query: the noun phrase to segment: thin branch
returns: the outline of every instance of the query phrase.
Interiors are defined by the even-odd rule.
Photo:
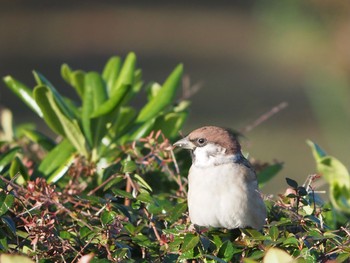
[[[245,133],[249,132],[266,121],[279,112],[284,109],[288,106],[288,103],[286,102],[281,102],[281,103],[274,107],[270,110],[262,115],[251,124],[247,126],[240,130],[240,132],[244,134]]]

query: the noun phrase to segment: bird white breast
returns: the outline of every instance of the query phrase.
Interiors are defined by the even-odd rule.
[[[220,154],[216,157],[208,155],[208,151],[203,150],[207,146],[195,149],[195,161],[191,167],[189,174],[189,190],[188,195],[189,215],[192,223],[202,226],[222,227],[230,229],[240,227],[250,226],[259,229],[263,226],[266,216],[266,209],[261,197],[257,189],[257,183],[254,172],[247,167],[243,165],[232,162],[233,156],[227,156]],[[217,162],[223,158],[222,163]],[[219,148],[217,152],[221,152]]]

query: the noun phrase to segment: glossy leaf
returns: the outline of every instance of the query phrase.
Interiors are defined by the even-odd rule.
[[[200,240],[198,235],[193,235],[195,234],[188,233],[184,238],[184,240],[181,248],[182,252],[186,252],[193,249],[195,247],[196,247]]]
[[[168,105],[172,102],[176,94],[176,92],[182,78],[183,68],[182,64],[179,64],[174,70],[162,86],[161,90],[157,94],[157,95],[142,108],[138,116],[136,121],[140,123],[147,121],[151,119],[157,115]]]
[[[283,164],[279,163],[274,164],[270,165],[262,170],[257,176],[259,187],[261,188],[266,185],[267,182],[269,181],[279,173],[279,171],[281,171],[283,167]]]
[[[327,156],[326,152],[318,145],[310,140],[307,140],[307,144],[311,147],[313,155],[316,161],[318,161],[322,158],[326,156]]]
[[[111,91],[116,82],[117,81],[121,66],[121,61],[120,57],[114,56],[115,57],[111,57],[106,64],[103,70],[102,77],[106,83],[108,90],[109,95]]]
[[[22,132],[24,135],[26,137],[33,142],[37,143],[38,144],[46,150],[50,151],[51,150],[55,147],[55,142],[50,138],[40,132],[36,130],[28,129],[23,129]]]
[[[43,114],[39,106],[33,96],[33,91],[30,89],[25,85],[19,81],[15,79],[10,76],[7,76],[3,79],[8,88],[10,88],[22,101],[40,117],[43,117]]]
[[[66,139],[61,142],[47,154],[43,161],[39,164],[38,170],[45,175],[48,175],[55,171],[57,168],[67,161],[76,150],[75,149],[73,145]]]
[[[62,124],[59,119],[56,113],[50,103],[48,97],[50,92],[49,91],[45,86],[37,86],[34,90],[33,95],[34,93],[34,98],[36,102],[39,106],[42,111],[43,115],[43,117],[46,123],[54,132],[63,136],[65,136],[65,133]]]
[[[126,95],[130,88],[130,85],[126,84],[122,84],[114,94],[105,102],[101,105],[91,114],[91,118],[96,118],[109,113],[119,106],[121,103],[125,95]]]
[[[63,129],[66,136],[68,140],[72,143],[79,153],[80,154],[86,157],[88,156],[88,153],[85,147],[85,143],[86,143],[85,139],[76,120],[72,120],[70,119],[61,112],[59,106],[57,105],[52,93],[45,87],[41,87],[47,89],[46,92],[47,98],[50,105],[55,113],[56,113],[59,120],[62,124]]]
[[[38,85],[41,86],[46,86],[51,92],[56,102],[56,103],[62,112],[69,118],[73,118],[73,114],[68,105],[66,104],[64,99],[52,84],[52,83],[45,78],[41,73],[34,71],[33,70],[34,77],[36,80]]]
[[[187,112],[182,112],[176,113],[172,112],[165,115],[158,117],[155,122],[153,129],[156,131],[160,129],[165,136],[165,137],[170,138],[174,138],[178,136],[178,132],[186,121],[188,114]]]
[[[15,178],[18,172],[22,177],[22,180],[27,181],[29,180],[29,176],[25,166],[23,164],[20,159],[17,156],[12,160],[11,165],[9,170],[10,178]]]
[[[66,173],[74,161],[75,159],[75,154],[73,154],[64,162],[56,169],[55,170],[50,176],[47,180],[48,183],[54,183],[61,179]]]
[[[115,219],[117,215],[114,211],[104,211],[101,215],[101,221],[103,225],[106,225],[112,223]]]
[[[0,155],[0,173],[4,168],[4,167],[11,163],[11,162],[15,157],[20,150],[20,148],[18,147],[14,147],[4,153]]]
[[[224,259],[226,262],[230,261],[234,254],[236,249],[233,247],[232,242],[228,241],[225,241],[220,247],[220,248],[217,255],[220,258]]]
[[[111,95],[109,96],[113,97],[117,94],[118,90],[118,89],[124,85],[126,85],[130,87],[133,85],[134,78],[134,74],[136,63],[136,55],[132,52],[127,55],[127,56],[120,71],[120,73],[114,85],[111,90]]]
[[[295,189],[299,188],[298,187],[298,183],[294,180],[290,178],[286,178],[286,181],[289,186]]]
[[[11,194],[7,194],[4,192],[0,192],[0,216],[4,215],[9,209],[11,209],[14,203],[14,196]]]

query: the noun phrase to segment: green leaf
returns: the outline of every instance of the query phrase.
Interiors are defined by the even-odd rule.
[[[2,216],[10,209],[11,209],[14,203],[14,196],[11,194],[7,194],[4,192],[0,192],[0,216]]]
[[[73,118],[73,114],[68,105],[66,104],[64,99],[55,88],[52,84],[52,83],[47,80],[42,74],[36,71],[33,71],[34,77],[36,80],[39,86],[45,86],[49,89],[53,96],[52,96],[55,100],[59,108],[63,113],[65,115],[69,118]]]
[[[326,156],[327,156],[326,152],[318,145],[310,140],[307,140],[307,144],[311,147],[313,155],[316,161],[318,161],[322,158]]]
[[[231,260],[236,251],[237,249],[234,248],[231,241],[227,240],[220,246],[220,248],[217,255],[218,257],[223,259],[227,262]]]
[[[284,166],[280,163],[276,163],[276,164],[269,165],[269,166],[265,168],[257,175],[259,186],[259,188],[261,188],[269,181],[278,174],[278,173],[283,167]]]
[[[133,120],[135,119],[136,115],[136,111],[134,108],[130,107],[126,107],[122,106],[123,107],[120,107],[117,118],[110,130],[114,132],[115,136],[114,134],[115,137],[119,137],[123,134],[124,134],[127,129],[133,124]]]
[[[69,84],[71,83],[71,79],[72,71],[68,64],[62,64],[61,69],[61,75],[64,80]]]
[[[139,185],[143,188],[151,192],[153,191],[149,184],[140,176],[137,174],[134,175],[134,176]]]
[[[119,72],[120,72],[121,65],[121,61],[120,57],[114,56],[109,59],[104,68],[102,75],[103,78],[106,83],[108,90],[109,95],[111,91],[117,80]]]
[[[298,188],[298,184],[295,180],[288,178],[286,178],[286,181],[289,186],[295,189],[297,189]]]
[[[161,130],[163,134],[164,134],[166,138],[174,138],[178,136],[179,132],[182,128],[184,123],[187,118],[188,114],[187,112],[180,112],[176,113],[174,112],[170,112],[165,115],[159,116],[156,120],[153,129],[154,130],[156,131]]]
[[[158,115],[162,110],[172,102],[176,94],[177,89],[179,86],[182,77],[183,71],[183,64],[178,65],[167,79],[160,90],[155,97],[144,106],[141,110],[138,116],[136,122],[141,123],[147,121]]]
[[[49,91],[46,86],[37,86],[34,90],[33,95],[34,93],[34,98],[36,102],[39,106],[42,111],[43,115],[43,117],[46,123],[54,132],[63,136],[65,136],[65,133],[62,124],[59,119],[56,113],[53,109],[51,105],[48,97],[50,92]]]
[[[72,154],[69,158],[58,167],[50,176],[47,180],[48,183],[54,183],[56,182],[64,176],[69,169],[72,164],[76,158],[75,154]]]
[[[348,171],[346,167],[337,159],[331,156],[326,156],[322,158],[321,158],[319,162],[317,164],[317,170],[322,174],[325,179],[330,185],[335,184],[339,185],[340,187],[344,186],[349,189],[350,189],[350,176]]]
[[[38,170],[42,173],[47,176],[53,172],[64,163],[66,163],[68,159],[70,159],[72,154],[76,151],[73,145],[66,139],[65,139],[49,152],[40,164],[38,168]]]
[[[22,180],[27,181],[29,180],[29,176],[26,168],[18,157],[16,156],[12,161],[9,171],[10,176],[11,180],[13,177],[14,179],[18,172],[22,176]]]
[[[153,204],[155,202],[151,195],[149,193],[145,192],[142,192],[144,193],[140,193],[137,197],[137,200],[141,201],[141,202]]]
[[[109,224],[113,222],[117,215],[116,212],[112,211],[103,211],[103,213],[101,215],[100,219],[103,225],[105,225]]]
[[[4,153],[0,155],[0,172],[9,164],[10,164],[20,150],[20,148],[18,147],[14,147]]]
[[[112,192],[116,195],[114,196],[125,198],[134,199],[133,195],[131,193],[118,189],[113,189]]]
[[[128,142],[140,139],[141,138],[148,135],[153,129],[155,121],[155,119],[153,119],[141,124],[136,124],[132,130],[130,130],[130,133],[132,134],[126,134],[123,138],[122,136],[121,143],[123,143]]]
[[[88,157],[88,153],[85,147],[85,137],[84,137],[76,120],[72,119],[70,119],[62,112],[61,111],[55,99],[53,94],[47,87],[43,86],[35,88],[35,93],[40,91],[45,94],[48,103],[62,125],[63,130],[66,137],[73,145],[82,156]]]
[[[122,161],[122,172],[125,173],[130,173],[134,172],[137,168],[137,166],[135,162],[131,160],[130,156],[127,157],[127,158]]]
[[[193,235],[195,234],[188,233],[184,238],[183,244],[182,245],[181,250],[183,253],[191,250],[195,247],[196,247],[200,240],[198,235]]]
[[[42,118],[43,114],[39,106],[33,97],[33,91],[28,88],[27,86],[20,82],[10,76],[7,76],[3,78],[3,79],[8,88],[10,88],[22,101],[40,117]]]
[[[100,116],[105,115],[111,112],[118,107],[121,103],[124,97],[130,89],[130,85],[126,84],[122,84],[112,96],[105,102],[101,105],[91,114],[91,118],[96,118]]]
[[[16,226],[11,216],[7,215],[3,215],[2,217],[1,215],[1,221],[5,224],[7,228],[11,233],[14,236],[16,236]]]
[[[63,64],[61,67],[61,75],[63,79],[75,89],[78,95],[82,98],[84,93],[84,82],[85,74],[84,72],[80,70],[72,71],[70,67],[66,64]]]
[[[106,129],[106,119],[102,117],[95,120],[91,120],[91,116],[96,109],[107,100],[107,93],[106,88],[104,82],[102,78],[98,73],[94,72],[90,72],[85,75],[85,87],[83,103],[82,110],[82,123],[83,129],[88,141],[90,146],[95,148],[100,142],[105,133]]]
[[[134,78],[134,74],[136,63],[136,55],[132,52],[130,52],[127,56],[120,71],[120,73],[114,85],[111,90],[111,97],[115,96],[115,94],[117,94],[118,89],[124,85],[126,85],[130,87],[133,85]]]
[[[38,131],[24,128],[22,131],[23,135],[33,142],[37,143],[38,144],[46,150],[50,151],[51,150],[55,147],[55,142],[50,138]]]
[[[213,262],[223,263],[227,263],[227,261],[213,255],[206,254],[205,257],[211,259],[215,261]]]
[[[276,241],[278,238],[279,234],[279,230],[278,230],[277,226],[271,226],[271,228],[269,230],[269,235],[273,241]]]

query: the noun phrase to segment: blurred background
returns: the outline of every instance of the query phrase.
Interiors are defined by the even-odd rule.
[[[29,85],[35,85],[30,71],[34,69],[44,74],[63,94],[75,97],[74,93],[60,78],[60,65],[67,62],[73,69],[101,70],[109,56],[116,55],[124,56],[130,51],[134,51],[138,58],[138,66],[143,69],[144,79],[162,82],[178,63],[184,63],[186,73],[192,85],[200,84],[201,88],[192,98],[191,112],[183,133],[187,133],[197,127],[210,124],[228,127],[238,130],[243,130],[280,103],[287,102],[288,106],[263,123],[246,133],[242,143],[246,152],[256,159],[269,162],[276,160],[284,162],[284,168],[275,179],[262,190],[266,193],[279,193],[286,187],[285,177],[293,178],[302,183],[307,176],[316,170],[311,152],[305,141],[310,139],[318,143],[330,154],[337,157],[349,168],[350,123],[350,2],[341,0],[297,0],[275,1],[250,0],[228,1],[146,1],[33,1],[1,0],[0,5],[0,73],[2,77],[9,74]],[[0,105],[12,109],[16,124],[35,120],[40,128],[40,120],[7,89],[4,84],[0,82]]]

